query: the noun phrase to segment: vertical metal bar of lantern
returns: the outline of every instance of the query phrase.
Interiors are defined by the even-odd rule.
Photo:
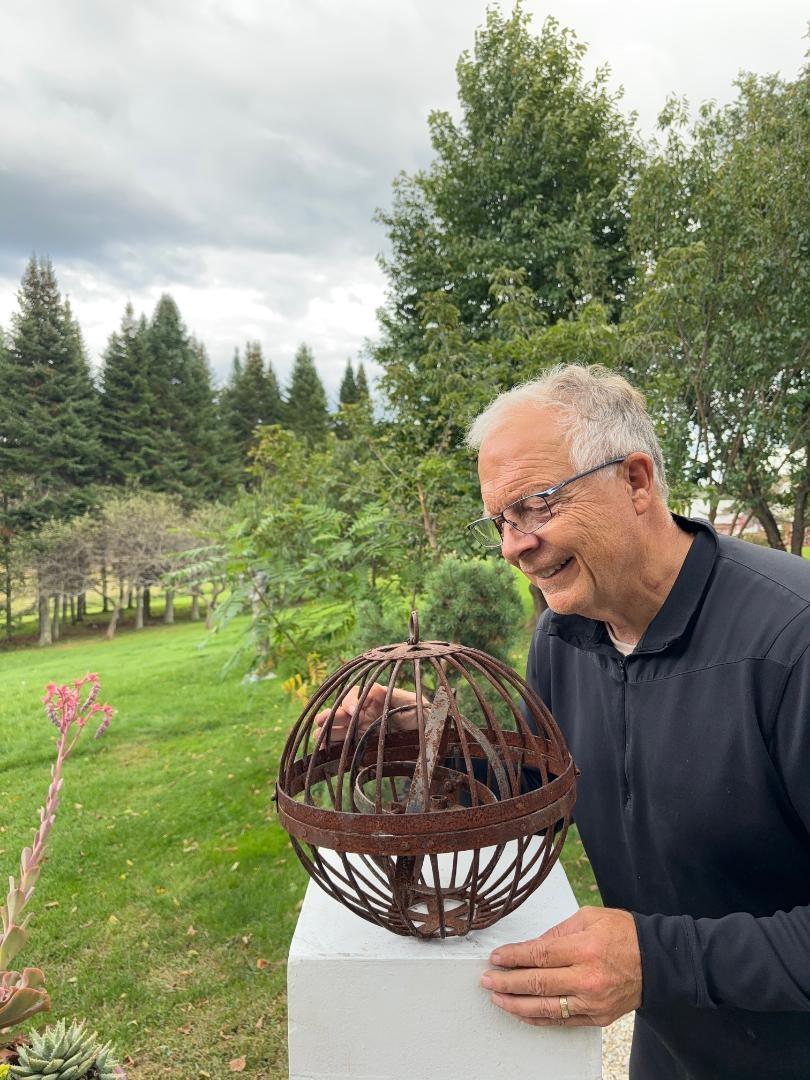
[[[494,736],[510,781],[513,796],[520,794],[518,780],[513,761],[513,754],[504,736],[499,723],[492,724],[489,712],[489,705],[481,689],[469,670],[461,660],[452,657],[448,660],[458,671],[472,689],[478,703],[487,720],[487,728]],[[476,670],[481,670],[479,665],[472,660]],[[505,793],[500,793],[500,799],[505,798]],[[507,695],[506,700],[511,704],[510,700]]]
[[[343,793],[343,788],[350,747],[353,743],[359,723],[359,718],[367,697],[376,681],[387,666],[393,662],[387,659],[377,663],[377,667],[358,699],[345,735],[339,761],[336,784],[342,807]]]
[[[460,715],[455,698],[450,687],[444,671],[434,658],[429,658],[436,671],[439,683],[448,695],[451,713],[458,734],[466,769],[471,799],[471,806],[474,808],[478,806],[479,800],[473,765],[466,733],[460,719]]]
[[[380,727],[378,736],[375,783],[375,814],[382,814],[382,788],[384,756],[388,722],[388,714],[394,689],[396,688],[397,677],[404,662],[400,658],[394,664],[388,683],[380,720]]]

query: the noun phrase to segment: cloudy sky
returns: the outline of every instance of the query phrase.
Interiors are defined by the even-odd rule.
[[[225,377],[236,345],[258,338],[283,380],[298,342],[309,342],[329,391],[334,394],[347,357],[357,357],[366,338],[373,337],[385,283],[374,259],[386,239],[372,219],[375,208],[389,204],[392,177],[430,162],[426,117],[431,108],[455,108],[455,61],[485,17],[486,0],[130,0],[126,5],[90,0],[3,0],[0,10],[0,324],[8,328],[20,275],[31,252],[49,254],[82,326],[91,359],[96,363],[127,299],[149,314],[162,291],[175,295],[189,329],[206,343],[218,378]],[[808,45],[806,0],[680,0],[661,6],[646,0],[550,0],[525,3],[537,30],[552,13],[590,45],[588,69],[607,61],[647,134],[668,93],[728,101],[739,69],[796,76]]]

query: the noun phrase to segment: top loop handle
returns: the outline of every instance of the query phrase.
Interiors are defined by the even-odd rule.
[[[410,615],[408,645],[416,645],[419,641],[419,625],[418,614],[416,610],[412,610]]]

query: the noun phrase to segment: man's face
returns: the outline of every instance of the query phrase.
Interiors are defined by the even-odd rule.
[[[505,524],[502,554],[540,588],[550,608],[561,614],[578,614],[593,618],[605,618],[605,612],[614,608],[624,574],[632,573],[637,551],[636,516],[626,481],[612,468],[574,482],[552,501],[553,518],[536,534],[524,534]],[[526,407],[514,413],[505,427],[488,436],[480,449],[478,467],[485,513],[493,516],[520,497],[549,488],[575,474],[555,408]]]

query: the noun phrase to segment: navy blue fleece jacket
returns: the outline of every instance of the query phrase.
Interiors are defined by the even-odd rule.
[[[642,956],[643,998],[636,1024],[630,1076],[639,1080],[796,1080],[810,1078],[810,562],[716,534],[707,523],[675,517],[680,526],[697,534],[672,591],[632,654],[624,659],[613,646],[602,622],[545,612],[533,639],[526,677],[553,711],[580,770],[575,818],[605,904],[634,912]]]

